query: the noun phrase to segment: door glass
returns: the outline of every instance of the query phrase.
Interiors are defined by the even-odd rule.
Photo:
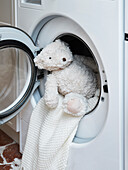
[[[31,66],[29,58],[27,53],[24,51],[20,49],[13,47],[7,47],[0,50],[0,111],[5,111],[9,109],[15,105],[23,96],[27,89],[29,85],[31,77]]]

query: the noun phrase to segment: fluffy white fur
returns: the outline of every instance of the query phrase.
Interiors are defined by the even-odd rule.
[[[61,68],[63,69],[64,68],[68,66],[71,62],[72,60],[73,62],[73,57],[71,52],[69,48],[66,44],[66,43],[59,41],[61,40],[56,40],[56,41],[46,46],[36,58],[34,59],[36,66],[38,66],[39,69],[45,69],[50,71],[57,70]],[[67,59],[66,60],[66,61],[63,60]]]
[[[48,75],[47,80],[45,86],[45,101],[48,107],[53,108],[55,108],[58,104],[58,92],[66,97],[63,103],[63,106],[66,113],[78,116],[85,113],[87,109],[87,100],[85,99],[88,99],[94,96],[97,89],[97,81],[95,73],[95,65],[93,70],[90,68],[93,63],[89,57],[84,60],[85,56],[79,56],[77,55],[73,57],[72,53],[69,48],[67,44],[59,40],[55,40],[57,41],[53,42],[45,47],[41,52],[34,60],[36,66],[40,69],[45,69],[53,72],[50,72],[52,73]]]

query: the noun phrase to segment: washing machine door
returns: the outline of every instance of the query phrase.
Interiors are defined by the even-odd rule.
[[[0,125],[8,121],[18,114],[28,101],[34,90],[38,85],[40,83],[36,83],[36,69],[34,64],[33,59],[39,49],[35,46],[31,38],[24,32],[23,31],[13,27],[3,26],[1,26],[0,29]]]

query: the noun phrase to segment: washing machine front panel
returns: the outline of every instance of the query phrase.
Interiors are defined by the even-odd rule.
[[[76,170],[81,169],[81,170],[88,169],[94,169],[99,170],[106,169],[104,170],[113,169],[120,169],[120,167],[123,167],[123,148],[122,144],[123,138],[121,129],[123,117],[122,112],[122,102],[120,97],[122,92],[122,87],[121,83],[122,78],[118,76],[122,74],[122,68],[121,64],[122,60],[119,57],[118,45],[114,40],[112,46],[107,45],[112,43],[108,37],[104,39],[106,39],[108,44],[104,43],[104,42],[103,37],[98,39],[95,45],[100,55],[101,60],[103,63],[104,67],[101,67],[101,63],[99,61],[99,67],[104,68],[100,70],[103,77],[105,72],[107,76],[109,94],[109,107],[104,106],[98,110],[96,108],[97,114],[97,118],[93,112],[89,115],[84,117],[79,125],[78,130],[76,135],[78,144],[82,139],[85,143],[80,145],[73,143],[70,148],[70,154],[67,169],[72,169]],[[51,28],[48,35],[51,39],[48,43],[54,40],[55,36],[52,40],[52,34]],[[108,99],[105,92],[102,96],[106,101]],[[114,38],[118,43],[118,37],[117,39],[116,34]],[[61,35],[63,33],[58,31],[56,35],[59,34]],[[89,139],[89,135],[92,140],[92,135],[94,138],[92,141]],[[99,45],[104,48],[99,49]],[[103,43],[101,46],[100,41],[102,41]],[[89,140],[88,142],[86,141],[87,137]],[[118,107],[113,107],[114,104]],[[118,50],[116,52],[113,48]],[[121,134],[122,138],[119,138]],[[78,28],[74,27],[76,30]],[[48,37],[44,40],[46,41]],[[93,47],[90,45],[91,49]],[[120,154],[122,156],[120,159]],[[103,47],[106,46],[106,48]],[[104,81],[105,84],[105,78]],[[53,24],[51,27],[52,28]],[[110,53],[111,50],[111,55]]]
[[[27,34],[20,30],[12,27],[6,27],[2,26],[1,28],[0,26],[0,70],[1,68],[0,75],[0,82],[1,80],[0,89],[0,124],[2,124],[14,117],[23,107],[29,99],[32,93],[35,86],[36,76],[36,71],[33,60],[35,54],[37,49],[31,39]]]
[[[101,170],[122,170],[124,165],[124,159],[123,144],[124,140],[123,131],[123,70],[123,48],[124,40],[123,15],[123,1],[117,0],[88,0],[72,1],[74,0],[66,1],[59,1],[61,0],[51,1],[50,0],[42,5],[42,9],[38,10],[27,7],[21,7],[19,4],[18,12],[19,18],[18,22],[18,26],[22,28],[26,31],[31,35],[37,27],[41,23],[43,19],[49,16],[63,16],[69,18],[78,24],[86,33],[90,38],[98,52],[104,68],[103,72],[101,73],[104,77],[104,71],[107,78],[109,95],[109,105],[107,108],[108,110],[106,120],[102,129],[97,137],[93,140],[89,142],[82,144],[76,144],[72,143],[70,147],[70,153],[68,161],[68,165],[67,169],[80,170],[90,169]],[[50,36],[50,29],[45,36]],[[40,31],[43,26],[38,29]],[[85,129],[87,124],[84,124]],[[103,110],[106,109],[104,106]]]
[[[93,38],[86,33],[86,28],[82,29],[82,35],[81,33],[80,24],[75,25],[69,18],[60,16],[54,18],[48,22],[41,28],[36,41],[40,48],[45,46],[56,39],[58,37],[68,33],[73,34],[78,36],[86,42],[95,55],[99,68],[102,81],[101,94],[100,102],[97,108],[90,114],[84,117],[81,121],[79,125],[75,139],[70,148],[70,154],[67,169],[72,169],[76,170],[81,169],[81,170],[88,169],[92,169],[96,168],[96,170],[101,170],[105,168],[105,170],[112,169],[120,169],[120,167],[123,167],[123,162],[122,160],[123,156],[122,155],[121,160],[119,154],[123,155],[123,145],[122,147],[123,136],[121,139],[120,136],[122,133],[121,129],[122,123],[123,115],[119,115],[122,113],[122,103],[119,97],[122,92],[122,84],[118,84],[122,78],[118,76],[122,74],[122,64],[121,66],[122,58],[118,55],[120,50],[118,46],[118,32],[114,33],[115,39],[116,40],[111,40],[107,36],[101,38],[99,33],[99,39],[96,35],[97,43],[94,44]],[[104,91],[103,86],[104,84],[108,84],[108,89],[109,95]],[[84,144],[75,144],[74,142],[82,143]],[[101,46],[100,40],[104,43]],[[105,99],[105,102],[102,103],[102,99]],[[113,104],[117,105],[117,107],[113,107]],[[111,45],[112,41],[116,44]],[[106,39],[107,43],[103,41]],[[118,50],[116,52],[113,48]],[[100,50],[99,45],[102,47]],[[104,158],[104,152],[106,153]],[[106,102],[108,103],[103,106]],[[63,20],[67,20],[66,22]],[[69,24],[71,27],[69,28]],[[56,29],[53,28],[56,27]],[[83,159],[86,158],[86,160]],[[100,163],[103,162],[103,164]]]

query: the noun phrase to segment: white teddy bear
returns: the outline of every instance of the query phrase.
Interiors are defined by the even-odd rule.
[[[96,92],[97,88],[97,81],[96,76],[93,70],[88,66],[82,63],[82,61],[77,58],[81,56],[75,55],[73,57],[72,53],[69,48],[68,45],[60,40],[55,40],[57,41],[53,42],[45,47],[41,52],[34,60],[36,66],[40,69],[45,69],[52,72],[47,76],[47,80],[45,84],[45,93],[44,97],[46,105],[51,108],[56,108],[58,104],[58,99],[59,93],[65,96],[63,103],[63,107],[65,112],[69,114],[71,114],[75,116],[79,116],[85,114],[87,109],[88,103],[88,99],[94,96]],[[88,59],[87,62],[89,61]]]

